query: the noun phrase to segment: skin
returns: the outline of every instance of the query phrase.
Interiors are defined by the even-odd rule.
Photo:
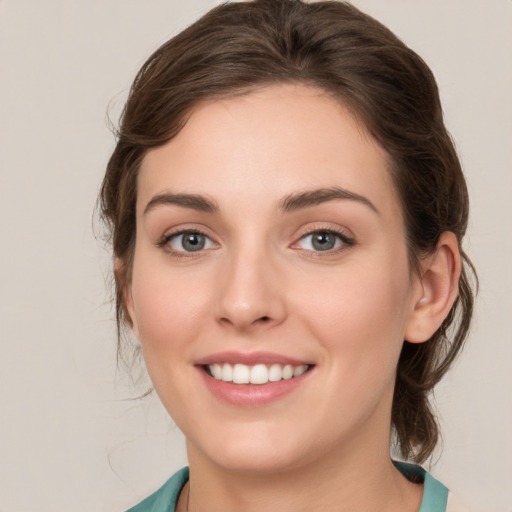
[[[421,275],[410,274],[402,214],[388,170],[387,154],[343,106],[319,90],[300,85],[279,85],[220,101],[207,102],[197,106],[183,130],[168,143],[149,152],[142,163],[138,184],[136,245],[131,280],[125,291],[125,300],[155,388],[165,407],[186,436],[191,478],[179,501],[179,509],[196,511],[307,510],[419,510],[423,486],[408,482],[391,464],[389,454],[391,407],[397,362],[403,341],[424,342],[437,329],[453,303],[460,264],[455,237],[445,232],[435,253],[423,261]],[[213,353],[229,350],[246,353],[267,351],[315,364],[298,388],[278,400],[259,407],[240,407],[217,400],[209,390],[195,362]],[[358,198],[338,198],[283,211],[284,199],[314,189],[343,189]],[[168,194],[200,194],[216,206],[214,212],[160,199]],[[207,236],[204,250],[186,253],[177,232],[198,230]],[[341,233],[333,250],[319,251],[312,246],[310,233],[327,230]]]

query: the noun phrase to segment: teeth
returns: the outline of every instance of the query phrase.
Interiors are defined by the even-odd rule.
[[[233,368],[233,382],[237,384],[248,384],[250,381],[250,369],[248,366],[240,364],[235,364]]]
[[[222,367],[222,373],[221,380],[226,381],[224,382],[229,382],[233,381],[233,370],[232,366],[226,363]]]
[[[252,367],[250,371],[250,382],[253,384],[263,384],[267,383],[269,379],[268,370],[266,366],[262,364],[259,364]]]
[[[307,371],[309,367],[308,365],[302,365],[298,366],[274,364],[268,366],[264,364],[259,364],[252,366],[241,364],[232,365],[228,363],[221,364],[216,364],[208,365],[208,371],[216,380],[220,380],[237,384],[266,384],[269,382],[276,382],[282,380],[288,380],[301,375]]]
[[[268,375],[268,379],[271,383],[272,382],[278,381],[282,379],[282,369],[280,365],[278,364],[274,364],[269,368]]]
[[[308,368],[308,366],[306,365],[300,365],[302,366],[295,367],[293,371],[293,377],[297,377],[303,374]]]
[[[221,366],[219,364],[215,364],[210,366],[210,370],[213,376],[218,380],[222,380],[223,371]]]
[[[283,369],[283,379],[288,380],[292,378],[293,377],[294,369],[291,365],[286,365]]]

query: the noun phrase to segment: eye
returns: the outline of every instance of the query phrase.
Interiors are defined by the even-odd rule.
[[[343,234],[332,230],[318,230],[309,233],[302,237],[296,244],[300,249],[319,252],[332,251],[347,245],[353,245],[353,241]]]
[[[171,251],[176,252],[197,252],[205,249],[209,249],[215,246],[214,242],[206,235],[197,231],[190,230],[188,231],[183,231],[166,236],[160,245],[170,248]]]

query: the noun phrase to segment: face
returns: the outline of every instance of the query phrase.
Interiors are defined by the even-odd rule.
[[[142,164],[138,184],[136,245],[131,283],[126,291],[127,304],[152,382],[165,407],[186,436],[190,459],[231,469],[268,472],[326,462],[330,457],[375,456],[375,451],[389,452],[390,413],[396,365],[407,327],[420,289],[409,270],[402,215],[389,173],[386,154],[346,109],[320,90],[298,85],[279,85],[236,97],[198,105],[182,131],[166,145],[148,152]]]

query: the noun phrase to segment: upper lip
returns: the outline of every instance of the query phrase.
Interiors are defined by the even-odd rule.
[[[258,364],[276,364],[297,366],[306,365],[311,365],[312,363],[307,360],[303,360],[271,352],[255,352],[249,353],[234,351],[225,351],[208,355],[197,360],[194,364],[203,366],[207,365],[228,363],[231,364],[244,364],[250,366]]]

